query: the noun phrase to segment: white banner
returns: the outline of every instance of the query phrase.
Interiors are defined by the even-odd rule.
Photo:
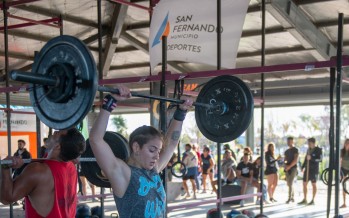
[[[11,131],[16,132],[36,132],[36,118],[35,114],[21,114],[11,113]],[[4,111],[0,111],[0,131],[7,131],[7,115]]]
[[[156,6],[152,17],[150,29],[149,46],[151,69],[153,70],[156,65],[162,62],[162,36],[168,35],[167,44],[167,59],[172,60],[208,64],[213,66],[217,66],[217,35],[216,31],[217,21],[217,0],[161,0]],[[221,66],[225,68],[235,68],[235,60],[245,18],[250,0],[222,0],[221,21],[222,25],[221,30],[222,31],[221,38]]]

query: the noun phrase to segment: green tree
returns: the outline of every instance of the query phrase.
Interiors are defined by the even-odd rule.
[[[320,131],[320,129],[319,122],[312,116],[308,114],[303,114],[299,116],[304,126],[309,132],[311,137],[315,136],[316,131]]]
[[[127,131],[127,126],[125,118],[124,119],[121,115],[117,115],[112,118],[112,122],[116,129],[116,132],[120,133],[122,135],[127,138],[128,138]]]

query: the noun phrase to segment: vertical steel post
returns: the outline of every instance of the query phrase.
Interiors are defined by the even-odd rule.
[[[4,34],[5,64],[6,83],[6,87],[9,87],[9,81],[10,77],[8,69],[9,65],[8,48],[8,19],[7,12],[8,8],[6,5],[6,0],[3,0],[3,7],[4,27]],[[11,156],[12,155],[11,146],[11,120],[10,101],[10,93],[6,91],[6,105],[7,111],[6,109],[7,123],[7,133],[8,151],[8,155]],[[13,207],[11,203],[10,206],[10,218],[13,218]]]
[[[60,35],[63,35],[63,19],[61,13],[59,16],[59,21],[60,31]]]
[[[335,194],[336,192],[335,199],[335,218],[339,217],[339,200],[340,170],[340,161],[339,163],[340,155],[340,151],[341,129],[341,123],[342,89],[342,61],[343,39],[343,30],[344,18],[343,13],[339,13],[338,20],[338,31],[337,54],[337,60],[336,93],[336,132],[335,137],[336,135],[336,142],[335,171]]]
[[[38,158],[42,158],[41,155],[40,151],[41,149],[41,122],[39,118],[38,117],[37,115],[36,118],[36,131],[37,147],[37,156]]]
[[[160,91],[160,96],[167,96],[166,84],[166,80],[167,60],[167,36],[163,36],[162,39],[162,70],[161,74]],[[160,128],[163,134],[165,135],[167,130],[167,126],[166,107],[166,102],[162,101],[160,101],[159,106],[160,124]],[[167,167],[165,167],[162,172],[161,178],[163,183],[164,188],[167,192]],[[167,212],[167,198],[165,204],[166,210]],[[166,216],[167,218],[167,213]]]
[[[103,79],[103,75],[102,56],[102,19],[101,4],[101,0],[97,0],[97,7],[98,25],[98,67],[98,74],[99,80],[101,80]],[[104,218],[104,188],[102,187],[101,186],[100,193],[102,197],[100,199],[100,205],[102,213],[102,218]],[[101,104],[103,101],[103,92],[99,92],[99,97]]]
[[[217,0],[217,25],[216,29],[217,33],[217,70],[220,70],[221,68],[221,25],[222,27],[221,20],[221,0]],[[217,197],[219,200],[219,202],[217,204],[217,211],[219,215],[220,218],[221,216],[221,207],[222,203],[221,196],[221,185],[222,187],[221,180],[221,143],[217,143],[217,156],[218,154],[217,161],[217,172],[218,170],[217,177],[217,187],[218,185],[217,193]]]
[[[260,92],[261,98],[261,132],[260,153],[261,160],[260,175],[260,190],[263,194],[264,179],[264,127],[264,116],[265,103],[264,105],[265,96],[264,81],[265,83],[264,74],[263,72],[261,75],[261,94]],[[265,0],[262,0],[262,10],[261,8],[262,16],[262,27],[261,32],[262,30],[261,37],[261,66],[265,66],[265,32],[266,34],[265,26],[266,20],[265,13],[266,15],[266,10],[265,8],[266,4]],[[263,214],[263,201],[267,199],[263,199],[263,195],[260,198],[260,214]]]
[[[3,5],[4,21],[4,32],[5,52],[5,65],[6,83],[6,87],[9,87],[9,83],[10,77],[8,70],[8,64],[9,66],[8,59],[8,28],[7,19],[8,19],[7,15],[7,11],[8,7],[6,5],[6,0],[1,1]],[[7,129],[7,151],[9,156],[13,155],[12,154],[11,147],[11,108],[10,92],[6,92],[6,115],[7,121],[6,119]],[[10,206],[10,218],[13,218],[13,207],[11,203]]]
[[[327,218],[329,218],[331,207],[331,198],[333,178],[333,174],[334,166],[333,161],[335,160],[334,155],[335,150],[334,137],[334,101],[333,96],[334,98],[334,93],[336,73],[336,69],[333,67],[331,68],[330,69],[330,119],[329,140],[330,147],[329,162],[329,177],[327,186],[327,209],[326,214],[327,212]]]

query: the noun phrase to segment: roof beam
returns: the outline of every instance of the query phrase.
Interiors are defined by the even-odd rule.
[[[111,22],[111,27],[110,31],[107,35],[107,38],[104,51],[103,58],[102,66],[103,76],[107,76],[116,49],[123,27],[125,19],[125,18],[127,14],[128,5],[120,4],[116,4],[114,8],[114,10]]]
[[[274,55],[282,53],[288,53],[306,51],[316,50],[314,49],[306,49],[299,47],[294,47],[292,48],[288,48],[268,49],[266,50],[266,54],[269,55]],[[27,56],[22,54],[24,53],[13,52],[9,52],[9,57],[11,58],[27,60],[31,61],[35,60],[33,56]],[[259,51],[255,51],[253,52],[242,52],[238,53],[238,58],[246,58],[256,56],[260,56],[261,52]],[[131,46],[124,46],[126,47],[116,48],[123,52],[129,50],[130,50]],[[349,41],[344,41],[343,44],[345,47],[349,46]],[[93,51],[98,51],[98,49],[94,47],[90,50]],[[0,51],[0,56],[4,56],[4,51]],[[130,51],[139,50],[134,48]],[[116,66],[111,66],[111,68],[115,67]],[[191,72],[189,71],[187,70],[187,72]],[[148,65],[149,67],[149,62]]]
[[[29,56],[22,54],[24,53],[18,52],[13,52],[9,51],[8,53],[8,57],[11,58],[25,60],[32,61],[34,60],[34,56]],[[0,56],[5,56],[5,53],[2,49],[0,52]]]
[[[303,46],[295,46],[297,47],[288,48],[290,47],[285,47],[274,49],[266,49],[265,53],[267,54],[265,55],[273,55],[289,53],[298,52],[308,51],[310,50],[305,50]],[[137,62],[139,63],[134,63],[119,65],[115,65],[110,67],[110,70],[120,70],[136,68],[145,67],[149,67],[150,63],[148,62]],[[259,49],[258,51],[250,52],[242,52],[238,53],[237,58],[247,58],[251,57],[260,56],[261,55],[261,51]],[[179,64],[185,64],[188,62],[176,62]]]
[[[19,6],[15,6],[15,8],[25,11],[34,13],[35,14],[39,14],[45,16],[52,17],[59,16],[61,15],[59,11],[41,7],[33,5],[17,5]],[[85,26],[97,28],[98,27],[98,23],[95,21],[90,20],[82,18],[78,16],[74,16],[67,14],[63,14],[62,17],[63,20],[66,21],[77,24]]]
[[[314,23],[317,28],[327,27],[334,26],[338,26],[338,19],[336,18],[334,19],[327,19],[319,21],[318,21],[315,23]],[[349,17],[344,17],[344,25],[345,25],[349,24]]]
[[[285,29],[286,29],[303,45],[305,49],[315,48],[313,53],[314,57],[318,60],[327,60],[332,56],[336,55],[336,49],[331,43],[327,37],[319,30],[316,27],[309,19],[307,15],[291,0],[275,0],[271,1],[269,0],[267,5],[267,9],[269,13],[275,17]]]
[[[293,0],[296,5],[305,5],[310,4],[321,3],[335,1],[337,0]]]
[[[98,39],[99,36],[97,32],[96,34],[92,35],[82,41],[87,45],[89,45],[95,43]],[[104,38],[107,34],[108,30],[107,32],[107,28],[102,28],[102,38]]]
[[[304,47],[302,46],[296,46],[294,47],[282,47],[271,49],[266,49],[265,54],[268,55],[274,55],[286,53],[301,52],[306,51],[310,51],[315,49],[304,49]],[[251,57],[260,56],[261,55],[261,51],[259,50],[251,52],[240,52],[237,54],[237,58],[247,58]]]

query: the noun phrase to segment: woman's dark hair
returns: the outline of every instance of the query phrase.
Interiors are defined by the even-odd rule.
[[[257,165],[257,161],[258,161],[262,158],[260,156],[257,158],[256,159],[253,163],[255,165]]]
[[[348,155],[349,155],[349,151],[346,151],[345,148],[345,144],[348,143],[349,143],[349,138],[345,140],[343,148],[341,150],[341,157],[344,157],[346,153]]]
[[[186,146],[184,147],[188,147],[192,148],[192,145],[188,143],[184,145]]]
[[[210,148],[208,147],[204,147],[203,151],[207,151],[209,153],[210,152]]]
[[[65,134],[60,135],[60,137],[58,141],[60,145],[60,153],[59,157],[64,161],[70,161],[77,158],[84,152],[86,148],[86,144],[85,140],[83,136],[76,128],[74,128],[67,130],[67,133]]]
[[[272,152],[271,147],[274,146],[274,150],[275,150],[275,144],[273,143],[269,143],[267,148],[267,152],[269,152],[272,157],[275,158],[274,153],[276,151],[273,151]]]
[[[252,151],[250,147],[245,147],[243,151],[244,151],[244,154],[247,153],[250,155],[252,155]]]
[[[160,138],[163,142],[163,137],[161,133],[155,128],[151,126],[144,126],[146,125],[139,127],[132,132],[129,138],[129,145],[131,153],[133,153],[132,146],[133,143],[136,142],[138,143],[141,149],[142,149],[143,145],[147,143],[149,141],[155,138]]]

